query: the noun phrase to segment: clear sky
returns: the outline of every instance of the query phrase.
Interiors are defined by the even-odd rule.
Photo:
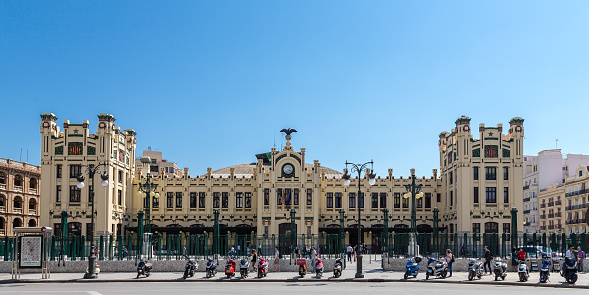
[[[325,166],[342,171],[346,160],[360,163],[374,159],[376,172],[383,177],[391,167],[395,176],[408,176],[410,168],[417,168],[417,175],[431,176],[432,168],[439,168],[438,133],[451,130],[457,117],[467,115],[475,132],[479,123],[507,125],[512,116],[524,117],[526,155],[559,146],[566,153],[589,154],[587,128],[589,117],[589,1],[327,1],[0,1],[0,139],[0,157],[19,159],[22,147],[24,160],[40,164],[40,113],[55,112],[60,126],[65,118],[75,124],[90,119],[92,134],[96,129],[98,113],[114,114],[118,126],[137,130],[138,155],[147,147],[164,152],[164,158],[190,168],[193,175],[235,164],[255,162],[255,155],[284,142],[279,130],[290,127],[298,130],[291,140],[295,149],[307,148],[307,163],[317,159]]]

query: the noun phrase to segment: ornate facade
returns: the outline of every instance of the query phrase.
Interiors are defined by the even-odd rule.
[[[39,192],[41,172],[40,167],[23,162],[16,161],[9,159],[0,158],[0,235],[13,235],[12,229],[16,227],[36,227],[39,223]]]

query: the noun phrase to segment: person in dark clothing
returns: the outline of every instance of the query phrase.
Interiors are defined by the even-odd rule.
[[[485,260],[484,265],[485,275],[487,272],[487,266],[490,274],[492,273],[491,262],[493,258],[491,251],[488,248],[488,246],[484,246],[485,251],[484,256]]]

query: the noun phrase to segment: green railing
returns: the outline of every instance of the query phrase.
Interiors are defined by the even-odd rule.
[[[343,253],[342,245],[344,245],[341,234],[298,235],[284,234],[282,235],[221,235],[215,240],[212,235],[146,235],[141,238],[136,235],[110,235],[94,237],[98,260],[133,260],[140,256],[146,257],[151,260],[182,260],[184,254],[197,258],[213,257],[226,258],[231,255],[238,258],[251,255],[252,250],[257,250],[259,256],[267,258],[274,258],[276,246],[284,258],[295,259],[294,250],[298,246],[300,255],[305,251],[301,250],[306,246],[313,246],[322,257],[330,258]],[[57,260],[67,257],[67,260],[86,261],[90,248],[90,239],[84,236],[72,236],[64,238],[60,236],[52,236],[50,248],[50,260]],[[11,259],[14,237],[0,237],[0,254],[6,262]],[[234,253],[229,252],[233,247]]]

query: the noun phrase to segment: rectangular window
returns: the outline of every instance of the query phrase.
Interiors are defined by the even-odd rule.
[[[189,197],[189,205],[191,209],[197,208],[197,193],[195,192],[190,192]]]
[[[509,189],[508,187],[504,187],[504,200],[503,202],[505,203],[509,203]]]
[[[174,197],[174,193],[172,192],[167,192],[166,199],[166,207],[169,208],[173,208]]]
[[[394,208],[400,208],[400,193],[394,193]]]
[[[473,233],[478,233],[482,232],[480,230],[480,223],[473,223],[472,225],[472,229]]]
[[[270,189],[264,189],[264,204],[265,206],[269,206],[270,193]]]
[[[92,233],[93,235],[93,230],[92,223],[86,223],[86,231],[87,239],[89,236],[93,236]]]
[[[118,181],[119,183],[123,183],[123,173],[122,171],[118,171]]]
[[[243,206],[243,194],[241,192],[237,192],[236,195],[236,208],[242,208]]]
[[[159,198],[154,196],[152,196],[152,208],[159,208]]]
[[[59,203],[61,202],[61,196],[62,194],[61,189],[61,185],[57,185],[56,188],[56,202]]]
[[[402,198],[402,207],[405,208],[409,208],[409,199],[411,198]]]
[[[453,172],[449,172],[449,180],[450,184],[453,184]]]
[[[227,192],[222,192],[222,208],[228,208],[228,206],[229,200],[228,202],[229,197],[229,193]]]
[[[503,179],[505,180],[509,180],[509,167],[503,167]]]
[[[213,208],[220,208],[220,193],[218,192],[214,192],[213,195]]]
[[[496,180],[496,167],[485,167],[486,171],[486,180]]]
[[[431,208],[431,193],[425,193],[425,208]]]
[[[416,199],[416,208],[423,208],[423,198],[418,198],[420,199]]]
[[[385,193],[380,193],[380,208],[384,208],[383,209],[387,207],[386,201],[387,197],[387,194]]]
[[[81,165],[70,165],[70,178],[77,178],[80,174],[81,176]]]
[[[477,187],[473,187],[473,203],[478,204],[479,202],[479,188]]]
[[[277,205],[282,205],[282,189],[278,188],[277,190],[276,188],[277,196]]]
[[[503,233],[509,234],[510,232],[510,223],[503,223]]]
[[[436,198],[437,203],[441,203],[441,195],[439,192],[436,197],[437,199]]]
[[[299,205],[299,189],[294,189],[293,204],[294,205]]]
[[[378,208],[378,193],[371,193],[371,204],[372,204],[371,208],[376,209],[374,208]]]
[[[181,192],[176,192],[176,208],[182,208],[182,199],[183,193]]]
[[[118,192],[117,199],[118,203],[117,203],[118,205],[122,206],[122,190],[119,189]]]
[[[307,197],[306,204],[307,206],[311,206],[312,204],[312,189],[307,189]]]
[[[358,198],[359,204],[359,208],[364,208],[364,193],[360,193],[359,200]]]
[[[453,195],[453,191],[450,191],[450,206],[453,206],[453,198],[454,200]]]
[[[206,193],[204,192],[199,192],[199,208],[205,208],[206,204]]]
[[[335,208],[342,208],[342,193],[335,193]]]
[[[70,188],[70,202],[80,202],[81,196],[81,189],[80,189],[75,185],[71,185]]]
[[[289,205],[290,206],[292,202],[292,189],[284,189],[283,193],[284,195],[284,201],[283,201],[285,205]]]
[[[473,180],[478,180],[479,178],[479,167],[473,167]]]
[[[56,167],[56,177],[58,178],[62,178],[63,169],[63,165],[61,164],[57,164]]]
[[[495,203],[497,202],[496,197],[496,187],[487,187],[486,190],[486,203]]]
[[[247,192],[243,195],[245,195],[245,208],[251,208],[251,192]]]
[[[356,194],[354,193],[349,193],[349,208],[355,208],[356,206]]]
[[[327,193],[326,195],[326,199],[327,205],[326,203],[327,208],[333,208],[333,193]]]

